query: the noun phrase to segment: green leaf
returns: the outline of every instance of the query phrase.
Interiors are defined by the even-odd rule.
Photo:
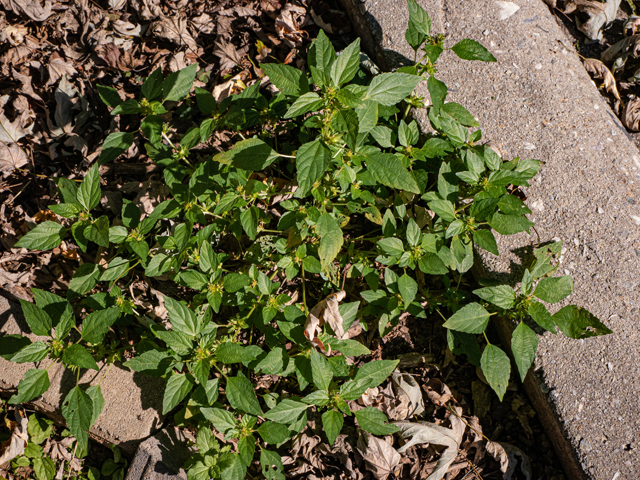
[[[260,171],[273,163],[278,157],[277,153],[266,143],[256,138],[251,138],[237,142],[229,151],[214,156],[214,160],[224,164],[231,165],[244,170],[255,171]]]
[[[534,331],[523,322],[520,322],[514,331],[512,335],[511,349],[520,375],[521,381],[524,382],[526,375],[534,360],[538,345],[538,337]]]
[[[70,299],[76,298],[88,292],[95,287],[100,276],[100,271],[98,265],[89,263],[84,263],[76,270],[69,284],[69,290],[67,294],[67,298]]]
[[[307,60],[309,65],[315,66],[318,71],[322,73],[329,73],[331,66],[336,59],[336,54],[333,45],[322,29],[318,34],[317,38],[313,41],[309,49]],[[324,85],[318,85],[321,87]]]
[[[247,467],[252,464],[253,457],[255,453],[256,442],[256,438],[252,435],[248,435],[248,436],[240,438],[237,445],[237,449],[238,455],[243,465]],[[244,480],[244,475],[240,479]]]
[[[326,341],[331,345],[332,350],[338,351],[346,356],[356,356],[367,355],[371,353],[369,349],[359,342],[355,340],[349,339],[338,340],[336,339],[331,339]],[[345,327],[345,332],[347,329]]]
[[[544,305],[536,301],[532,301],[528,308],[527,312],[537,324],[546,330],[552,332],[550,333],[556,334],[556,329],[555,324],[551,315],[548,311]]]
[[[499,285],[492,287],[487,287],[474,290],[473,293],[486,301],[503,309],[509,309],[514,306],[516,297],[512,288],[507,285]]]
[[[543,278],[539,281],[533,294],[536,297],[548,303],[554,304],[559,302],[568,296],[573,292],[574,288],[572,277],[568,275],[564,276],[558,277],[549,277]]]
[[[251,278],[244,274],[238,273],[230,273],[224,277],[223,284],[225,291],[231,293],[238,291],[251,284]]]
[[[230,377],[227,379],[226,390],[226,395],[230,404],[234,409],[238,409],[250,414],[258,416],[262,416],[263,414],[259,404],[252,384],[250,380],[243,376],[236,377]]]
[[[335,86],[340,86],[352,80],[358,70],[360,62],[360,39],[358,38],[344,49],[331,68],[331,78]]]
[[[427,35],[421,32],[415,22],[410,19],[408,23],[407,28],[405,31],[405,39],[414,51],[417,51],[420,47],[427,39]]]
[[[49,250],[58,247],[61,243],[63,238],[67,231],[68,230],[56,222],[50,221],[46,221],[39,224],[19,240],[15,245],[16,248],[25,248],[31,250]]]
[[[101,85],[96,85],[99,95],[104,104],[113,108],[117,106],[123,102],[119,95],[116,89],[112,87]]]
[[[115,306],[104,310],[100,310],[87,315],[82,324],[82,338],[86,341],[92,344],[99,344],[103,342],[104,337],[116,320],[120,317],[121,313],[118,307]]]
[[[404,246],[402,240],[393,236],[388,238],[384,238],[378,241],[377,244],[384,253],[391,256],[401,256],[404,252]]]
[[[418,291],[418,285],[416,281],[405,273],[398,280],[398,288],[404,302],[405,308],[414,300],[416,295]]]
[[[88,240],[92,241],[98,245],[107,248],[109,247],[109,236],[110,238],[109,221],[107,215],[102,215],[97,219],[92,222],[84,231],[85,236]]]
[[[317,390],[301,399],[303,402],[309,405],[324,406],[328,405],[330,402],[329,394],[327,390]]]
[[[452,202],[445,200],[438,200],[440,199],[428,202],[429,209],[430,209],[437,215],[446,221],[451,221],[455,220],[455,208]]]
[[[269,451],[261,448],[260,464],[261,464],[262,473],[266,480],[285,480],[284,469],[280,455],[278,453]],[[323,33],[321,29],[320,33]]]
[[[46,441],[50,437],[53,432],[53,421],[46,418],[41,417],[34,413],[29,416],[28,427],[28,431],[31,443],[32,442],[39,445]]]
[[[257,206],[252,206],[243,211],[240,215],[240,221],[243,228],[247,235],[251,240],[255,240],[258,233],[258,227],[260,215],[260,210]]]
[[[450,329],[467,333],[478,334],[484,332],[488,323],[490,315],[480,304],[474,302],[464,306],[448,319],[443,326]]]
[[[495,255],[499,255],[497,244],[494,236],[491,230],[487,229],[480,230],[473,231],[473,240],[475,244],[487,251]]]
[[[426,11],[414,0],[407,0],[407,4],[409,13],[410,22],[412,22],[417,30],[424,35],[429,37],[432,23],[430,18]]]
[[[448,90],[446,86],[443,82],[438,80],[432,75],[428,78],[427,84],[430,95],[431,101],[434,108],[438,110],[444,105],[444,101],[446,97]]]
[[[11,362],[18,363],[37,362],[43,360],[47,355],[49,351],[49,346],[45,342],[40,341],[25,345],[11,358]]]
[[[319,390],[327,390],[333,378],[333,373],[325,357],[312,348],[310,358],[313,382]]]
[[[168,296],[164,296],[165,306],[168,312],[170,321],[174,331],[180,332],[190,336],[195,336],[200,330],[200,325],[194,312],[183,303],[175,300]]]
[[[398,427],[392,424],[388,424],[388,419],[386,415],[375,407],[367,407],[363,409],[356,411],[355,415],[359,425],[364,430],[375,435],[390,435],[400,430]]]
[[[296,421],[301,414],[307,410],[308,405],[291,398],[284,399],[273,408],[263,415],[266,419],[285,424],[290,424]]]
[[[275,64],[272,63],[268,64],[261,64],[260,67],[269,78],[274,85],[283,93],[290,96],[299,96],[309,91],[309,85],[305,74],[299,69],[287,65]]]
[[[427,252],[419,259],[418,264],[420,270],[424,273],[432,275],[444,275],[450,271],[440,257],[436,254]]]
[[[47,336],[51,335],[52,323],[52,319],[44,310],[32,303],[20,299],[20,302],[24,316],[32,332],[37,335],[43,336]]]
[[[360,381],[368,387],[366,388],[373,388],[381,384],[391,373],[397,366],[400,360],[380,360],[376,361],[372,361],[364,364],[358,371],[354,379],[355,383]]]
[[[85,452],[88,451],[88,431],[91,426],[91,422],[93,415],[93,406],[91,397],[78,386],[76,386],[66,396],[61,408],[63,416],[67,420],[67,424],[72,435],[76,437],[78,444]]]
[[[48,390],[50,383],[47,370],[43,369],[30,369],[25,373],[24,378],[18,383],[18,393],[14,395],[9,399],[8,403],[13,405],[28,402],[41,395]]]
[[[240,363],[251,362],[257,358],[258,354],[254,351],[236,343],[230,342],[225,342],[217,347],[215,354],[217,361],[226,364]]]
[[[441,109],[456,120],[462,125],[468,127],[478,127],[479,124],[473,115],[461,105],[457,103],[453,102],[449,102],[443,105]]]
[[[573,305],[569,305],[564,307],[551,317],[566,337],[581,339],[607,334],[614,333],[603,324],[592,314],[584,308]]]
[[[481,368],[483,373],[489,384],[496,393],[501,401],[502,401],[508,385],[511,366],[508,356],[499,347],[492,345],[487,345],[481,357]]]
[[[327,411],[322,414],[322,425],[325,433],[329,442],[329,445],[333,445],[339,434],[342,429],[344,422],[344,417],[342,413],[332,409]]]
[[[188,374],[175,374],[170,376],[166,385],[163,400],[163,415],[165,415],[178,405],[186,396],[191,390],[194,384],[194,380],[192,376]]]
[[[306,113],[319,110],[324,104],[323,100],[316,92],[308,92],[296,99],[296,100],[289,108],[283,118],[287,119],[306,114]]]
[[[270,421],[266,421],[260,425],[257,431],[265,442],[272,445],[278,445],[284,442],[290,438],[291,433],[287,427],[280,423]]]
[[[506,215],[496,211],[488,221],[489,225],[495,230],[502,235],[510,235],[524,231],[527,231],[535,224],[523,216],[515,215]]]
[[[99,384],[91,386],[86,390],[87,395],[91,398],[93,408],[92,409],[92,415],[90,425],[94,425],[101,413],[104,407],[105,403],[104,398],[102,394],[100,385]]]
[[[376,151],[372,151],[365,157],[366,161],[367,169],[376,181],[386,186],[417,194],[421,193],[419,187],[415,179],[412,175],[404,166],[398,157],[393,154]]]
[[[65,364],[82,368],[97,370],[99,370],[98,366],[93,358],[86,348],[78,344],[73,344],[64,349],[62,360]]]
[[[116,132],[108,135],[102,146],[102,150],[98,159],[97,165],[102,165],[114,160],[129,149],[133,143],[134,137],[132,133],[124,132]]]
[[[467,39],[463,39],[451,48],[458,57],[467,60],[478,60],[486,62],[496,62],[495,57],[483,46],[475,40]]]
[[[129,266],[129,261],[121,257],[114,257],[109,263],[105,269],[102,273],[100,277],[100,281],[111,281],[115,280],[125,273]]]
[[[526,206],[522,200],[513,195],[507,194],[500,198],[498,202],[498,206],[502,213],[509,215],[521,215],[530,214],[531,210]]]
[[[114,116],[118,114],[136,114],[140,113],[141,109],[139,105],[137,100],[133,99],[130,99],[123,102],[117,106],[111,111],[111,115]]]
[[[143,372],[151,376],[160,376],[165,374],[172,363],[172,359],[168,355],[168,353],[153,349],[144,352],[124,363],[124,366],[136,372]]]
[[[82,207],[78,204],[74,203],[63,203],[55,205],[50,205],[49,209],[58,215],[64,218],[75,218],[82,211]]]
[[[143,83],[141,89],[142,96],[149,101],[157,100],[162,94],[163,80],[162,69],[158,68],[153,71]]]
[[[295,195],[298,199],[306,196],[313,186],[316,181],[320,179],[328,167],[331,160],[331,152],[320,138],[301,146],[296,153],[296,164],[299,186]]]
[[[412,93],[415,88],[421,81],[423,77],[402,73],[384,73],[373,78],[365,95],[364,99],[372,100],[384,106],[392,106],[403,100]]]
[[[318,250],[322,268],[325,269],[332,263],[339,253],[344,241],[342,231],[334,218],[329,213],[324,212],[317,221],[316,226],[316,234],[320,236],[320,244]]]
[[[179,101],[188,95],[194,82],[198,67],[197,63],[195,63],[177,72],[171,74],[163,81],[162,86],[165,101]]]
[[[215,429],[224,434],[225,434],[230,430],[236,428],[236,424],[233,415],[229,412],[225,410],[218,408],[201,408],[201,412],[208,421],[210,421]]]

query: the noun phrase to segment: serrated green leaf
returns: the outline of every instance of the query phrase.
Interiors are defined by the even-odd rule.
[[[333,63],[336,59],[336,54],[333,45],[322,29],[318,34],[317,38],[313,41],[309,49],[307,60],[309,64],[314,66],[319,72],[328,74]],[[324,85],[320,84],[318,86],[322,87]]]
[[[527,326],[524,322],[520,322],[514,331],[512,335],[511,349],[520,375],[521,381],[524,382],[526,375],[534,360],[538,345],[538,337],[532,329]]]
[[[309,85],[305,74],[300,70],[291,66],[269,63],[271,64],[261,64],[260,67],[278,89],[286,95],[295,96],[299,96],[309,91]]]
[[[301,146],[296,153],[296,166],[299,186],[295,195],[298,199],[306,196],[313,186],[316,181],[320,179],[328,167],[331,160],[331,152],[320,138]]]
[[[278,157],[277,153],[266,143],[256,138],[251,138],[237,142],[229,151],[214,156],[214,160],[224,164],[231,165],[244,170],[255,171],[260,171],[273,163]]]
[[[215,353],[217,361],[227,364],[250,362],[257,358],[258,354],[253,350],[232,342],[225,342],[218,346]]]
[[[499,255],[499,253],[496,240],[491,230],[485,229],[473,231],[473,240],[475,244],[487,251],[495,255]]]
[[[163,398],[163,415],[165,415],[178,405],[186,396],[191,390],[194,384],[194,380],[192,376],[188,374],[175,374],[170,376],[167,382]]]
[[[428,78],[427,84],[430,95],[431,101],[434,108],[438,110],[444,105],[444,101],[448,92],[448,90],[446,86],[443,82],[438,80],[432,75]]]
[[[244,274],[236,273],[230,273],[224,277],[223,284],[225,292],[233,293],[240,290],[245,287],[251,284],[251,278]]]
[[[164,298],[165,304],[173,330],[183,333],[190,336],[195,336],[200,331],[200,325],[194,312],[183,303],[175,300],[170,297],[166,296]]]
[[[93,358],[86,348],[78,344],[73,344],[64,349],[62,360],[64,364],[95,370],[99,370],[98,366]]]
[[[262,473],[266,480],[285,480],[284,469],[280,455],[278,453],[269,451],[265,449],[261,449],[260,463],[261,465]]]
[[[356,411],[355,415],[359,425],[364,430],[375,435],[390,435],[400,430],[398,427],[392,424],[388,424],[388,419],[386,415],[375,407],[367,407]]]
[[[100,246],[107,248],[109,247],[109,236],[110,238],[109,221],[107,215],[102,215],[85,228],[84,234],[86,238]]]
[[[215,429],[224,434],[225,434],[230,430],[236,428],[236,424],[233,415],[229,412],[225,410],[218,408],[201,408],[201,412],[208,421],[210,421]]]
[[[487,345],[481,357],[481,368],[483,373],[489,384],[496,393],[501,401],[502,401],[508,385],[511,367],[510,361],[507,355],[499,347],[492,345]]]
[[[398,158],[393,154],[371,151],[366,157],[367,171],[370,172],[374,179],[383,185],[417,194],[421,193],[419,187],[415,179]]]
[[[263,415],[252,384],[250,380],[245,377],[239,376],[237,377],[230,377],[227,379],[226,390],[226,395],[229,402],[232,407],[253,415],[259,416]]]
[[[306,114],[306,113],[316,111],[322,107],[324,103],[323,99],[315,92],[309,92],[298,97],[294,103],[288,109],[283,118],[287,119]]]
[[[425,36],[429,36],[432,23],[430,18],[426,11],[414,0],[407,0],[407,4],[408,8],[410,21],[414,24],[416,29]]]
[[[354,379],[355,382],[361,382],[367,385],[367,388],[373,388],[381,384],[391,373],[395,369],[399,362],[399,360],[380,360],[376,361],[368,362],[359,369]]]
[[[101,413],[104,407],[105,403],[104,398],[102,394],[100,385],[99,384],[88,387],[86,391],[87,395],[91,398],[92,404],[92,415],[90,425],[94,425]]]
[[[161,68],[157,68],[146,78],[141,87],[141,92],[143,97],[149,101],[157,100],[162,94],[163,79],[162,70]]]
[[[568,296],[573,292],[574,288],[572,277],[569,275],[558,277],[549,277],[543,278],[539,281],[533,294],[536,297],[548,303],[554,304],[559,302]]]
[[[260,216],[260,210],[257,206],[252,206],[244,210],[240,215],[240,221],[243,228],[248,237],[254,241],[258,233],[258,228]]]
[[[162,89],[165,101],[179,101],[188,95],[194,82],[198,67],[197,62],[179,71],[171,74],[162,82]]]
[[[536,301],[532,301],[528,308],[527,312],[537,324],[546,330],[552,332],[550,333],[556,334],[556,327],[551,315],[548,311],[544,305]]]
[[[428,202],[429,209],[430,209],[437,215],[446,221],[451,221],[455,220],[455,208],[452,202],[445,200],[435,200]]]
[[[113,108],[117,106],[123,102],[119,95],[116,89],[112,87],[101,85],[96,85],[99,95],[104,104],[108,106]]]
[[[43,309],[36,305],[20,299],[20,302],[24,316],[32,332],[37,335],[44,336],[50,336],[53,323],[51,318]]]
[[[418,261],[418,265],[421,271],[424,273],[432,275],[444,275],[448,273],[449,269],[438,255],[433,253],[428,252],[423,255]]]
[[[360,39],[358,38],[344,49],[331,68],[331,78],[335,86],[340,86],[352,80],[358,70],[360,62]]]
[[[553,320],[560,329],[564,335],[570,338],[580,339],[607,334],[614,333],[602,323],[592,314],[584,308],[573,305],[569,305],[564,307],[552,316]]]
[[[58,247],[61,243],[63,238],[67,231],[68,230],[56,222],[50,221],[46,221],[38,225],[19,240],[15,245],[16,248],[25,248],[31,250],[49,250]]]
[[[419,76],[401,73],[384,73],[374,77],[370,84],[366,93],[364,99],[372,100],[384,106],[392,106],[403,100],[412,93],[415,88],[423,78]]]
[[[510,235],[524,231],[527,231],[535,224],[523,216],[515,215],[507,215],[497,212],[492,215],[488,221],[489,224],[494,230],[503,235]]]
[[[503,309],[509,309],[514,306],[516,297],[515,293],[511,287],[507,285],[500,285],[492,287],[487,287],[474,290],[473,293],[486,301]]]
[[[490,314],[479,304],[474,302],[464,306],[448,319],[443,326],[450,329],[467,333],[478,334],[482,333],[485,330],[489,320]]]
[[[449,102],[443,105],[441,109],[456,120],[462,125],[468,127],[478,127],[479,124],[473,115],[461,105],[457,103],[453,102]]]
[[[102,150],[98,159],[97,165],[102,165],[114,160],[129,149],[133,143],[134,137],[132,133],[124,132],[116,132],[108,135],[102,146]]]
[[[322,414],[322,425],[325,433],[329,442],[329,445],[333,445],[339,434],[342,429],[344,422],[344,417],[342,413],[335,410],[331,409]]]
[[[121,257],[116,257],[111,260],[102,273],[100,277],[100,281],[111,281],[115,280],[124,274],[127,270],[129,266],[129,261]]]
[[[98,344],[102,342],[106,334],[110,328],[121,315],[119,308],[115,306],[107,309],[94,312],[87,315],[82,324],[82,338],[86,341],[92,344]]]
[[[91,422],[93,415],[93,404],[90,396],[77,385],[68,393],[63,402],[61,410],[63,415],[67,422],[68,427],[72,434],[78,440],[78,446],[83,448],[83,451],[88,451],[88,431],[91,426]]]
[[[333,261],[339,253],[344,241],[342,231],[334,218],[329,213],[324,212],[317,221],[316,226],[316,232],[320,237],[320,244],[318,250],[322,268],[326,269]]]
[[[418,291],[418,285],[416,281],[405,273],[398,280],[398,289],[403,300],[405,308],[414,300],[416,295]]]
[[[18,393],[14,395],[9,399],[8,403],[13,405],[28,402],[41,395],[48,390],[50,383],[47,370],[43,369],[30,369],[25,374],[23,379],[18,384]]]
[[[67,298],[70,299],[76,298],[88,292],[95,287],[100,276],[100,270],[97,264],[84,263],[76,270],[69,284],[69,290],[67,294]]]
[[[307,410],[308,406],[306,404],[291,398],[284,399],[273,408],[263,415],[266,419],[274,421],[278,423],[286,424],[290,424],[296,421],[301,414]]]
[[[333,378],[333,373],[329,365],[327,360],[324,356],[313,349],[310,356],[312,376],[314,383],[319,390],[327,390]]]
[[[272,445],[278,445],[286,441],[291,437],[291,433],[287,427],[280,423],[270,421],[266,421],[258,427],[257,431],[265,442]]]
[[[486,48],[476,41],[471,39],[463,39],[451,48],[451,49],[459,58],[467,60],[478,60],[486,62],[496,62],[495,58]]]

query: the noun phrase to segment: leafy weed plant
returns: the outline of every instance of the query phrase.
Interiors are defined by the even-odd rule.
[[[34,288],[35,304],[21,302],[30,330],[46,340],[9,335],[0,339],[2,356],[16,362],[43,362],[43,367],[28,370],[10,403],[30,402],[49,388],[48,368],[57,362],[76,372],[123,360],[126,350],[136,355],[124,363],[125,368],[166,379],[162,414],[175,411],[176,422],[198,424],[197,455],[189,463],[189,479],[241,479],[259,463],[265,478],[285,478],[278,448],[306,427],[309,408],[319,412],[327,442],[332,445],[351,413],[348,403],[385,381],[398,365],[398,360],[372,360],[357,368],[353,358],[372,353],[347,333],[354,323],[385,337],[405,312],[427,323],[444,319],[449,348],[481,368],[488,382],[502,400],[512,372],[508,355],[484,335],[492,315],[508,316],[517,322],[511,345],[521,380],[531,366],[539,341],[528,320],[555,334],[557,326],[567,337],[584,338],[611,332],[586,310],[570,304],[551,316],[544,303],[558,303],[574,291],[571,276],[554,277],[561,243],[538,246],[518,288],[494,283],[472,291],[461,288],[461,277],[475,265],[474,247],[499,255],[494,232],[507,236],[532,229],[528,208],[508,187],[526,186],[539,170],[540,161],[516,158],[507,162],[482,143],[477,121],[462,105],[446,101],[448,87],[436,77],[436,62],[445,48],[443,35],[432,35],[429,15],[412,0],[408,0],[411,18],[405,37],[416,53],[416,65],[372,76],[361,68],[359,39],[338,55],[322,31],[308,50],[308,73],[284,64],[261,64],[277,93],[261,90],[260,81],[218,102],[207,89],[192,88],[197,72],[196,63],[165,78],[158,69],[143,82],[139,98],[122,102],[114,88],[98,86],[99,93],[114,114],[140,117],[139,131],[110,133],[97,163],[111,162],[132,145],[135,135],[144,135],[146,152],[162,170],[171,197],[144,218],[135,203],[125,200],[120,217],[97,213],[101,195],[98,163],[89,169],[80,186],[64,177],[56,179],[60,203],[49,208],[65,220],[41,222],[15,245],[34,250],[50,250],[69,237],[84,251],[96,249],[108,260],[105,265],[83,263],[74,274],[65,298]],[[105,405],[99,384],[86,388],[78,383],[67,395],[61,408],[81,452],[87,449],[87,432]],[[127,288],[134,278],[173,280],[181,293],[163,296],[169,323],[155,322],[134,310]],[[399,431],[379,410],[368,408],[355,413],[359,427],[376,436]],[[480,44],[467,38],[449,49],[464,60],[492,62],[496,59]],[[223,153],[207,155],[207,143],[216,130],[236,133],[240,140]],[[410,108],[426,108],[433,132],[424,136],[410,116]],[[118,329],[127,325],[137,329],[141,340],[132,347],[119,340]],[[416,86],[426,79],[431,103],[413,93]],[[257,377],[271,375],[270,386],[257,388]],[[216,439],[210,426],[238,446]]]

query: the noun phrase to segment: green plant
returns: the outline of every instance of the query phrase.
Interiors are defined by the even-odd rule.
[[[531,229],[527,206],[506,187],[523,186],[539,171],[539,160],[503,160],[487,146],[478,144],[482,134],[474,117],[461,105],[446,101],[447,87],[434,76],[445,37],[431,34],[428,14],[412,0],[408,0],[411,18],[405,37],[420,59],[412,66],[370,78],[360,67],[359,39],[338,55],[322,31],[308,51],[309,74],[284,64],[260,65],[279,92],[270,96],[260,91],[260,81],[218,103],[208,91],[197,87],[190,93],[198,69],[195,64],[164,79],[158,69],[142,83],[140,99],[122,102],[114,88],[98,86],[99,93],[114,114],[138,115],[147,153],[161,168],[171,196],[143,218],[137,206],[126,199],[118,219],[94,213],[101,196],[98,164],[90,168],[80,186],[67,179],[56,179],[60,201],[50,209],[67,220],[43,222],[15,245],[40,251],[57,247],[68,232],[83,252],[96,248],[107,260],[104,266],[84,262],[72,277],[66,299],[34,288],[35,304],[21,302],[30,330],[49,339],[32,343],[25,337],[7,336],[0,339],[2,356],[18,363],[51,360],[47,369],[29,369],[10,403],[28,402],[49,388],[48,368],[58,361],[75,371],[121,360],[126,349],[136,356],[123,364],[132,370],[166,378],[163,414],[176,410],[175,422],[198,424],[198,455],[189,460],[189,479],[244,478],[259,448],[261,472],[266,478],[285,478],[277,448],[306,427],[309,407],[320,413],[326,439],[332,445],[351,413],[348,403],[385,381],[398,365],[398,360],[372,360],[359,368],[346,358],[371,354],[367,347],[344,334],[357,319],[363,329],[387,335],[405,312],[429,322],[443,317],[450,349],[479,367],[502,400],[511,372],[509,358],[484,335],[491,315],[507,315],[518,322],[511,345],[521,379],[525,377],[537,349],[537,336],[525,321],[528,317],[547,330],[579,339],[611,332],[592,315],[579,307],[568,305],[552,316],[539,300],[556,304],[574,291],[570,276],[554,277],[561,243],[538,246],[518,288],[491,284],[471,292],[462,287],[462,276],[474,266],[474,246],[499,255],[493,231],[506,236]],[[171,278],[188,302],[163,295],[170,325],[154,322],[136,310],[126,290],[136,276],[151,284],[156,277]],[[99,384],[86,389],[78,383],[64,401],[63,412],[80,446],[87,450],[87,432],[104,406]],[[372,408],[355,412],[359,427],[377,436],[399,431],[381,411]],[[139,131],[111,133],[105,140],[99,164],[111,161],[130,147]],[[464,40],[449,49],[465,60],[496,61],[486,49],[473,40]],[[231,132],[239,139],[230,149],[211,156],[207,143],[215,130]],[[424,136],[409,115],[411,107],[426,108],[434,132]],[[122,327],[135,329],[141,338],[133,348],[120,339]],[[426,78],[431,104],[412,92]],[[210,424],[227,439],[237,439],[236,450],[214,438]],[[255,378],[261,374],[278,377],[256,391]]]

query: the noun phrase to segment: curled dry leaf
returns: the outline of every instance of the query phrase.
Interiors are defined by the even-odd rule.
[[[7,463],[16,457],[23,454],[29,439],[27,430],[28,420],[18,408],[14,409],[15,421],[10,422],[14,428],[9,442],[0,456],[0,465]]]
[[[623,64],[625,62],[627,57],[631,56],[637,58],[640,54],[640,35],[632,35],[617,42],[602,52],[601,57],[601,61],[608,63],[612,62],[618,58],[621,58]]]
[[[603,80],[604,87],[608,93],[611,93],[618,101],[622,100],[616,86],[616,81],[613,75],[603,62],[599,60],[591,58],[584,59],[584,65],[588,72],[592,74],[595,78]]]
[[[635,35],[640,29],[640,16],[632,15],[623,23],[623,33],[626,38],[626,36]]]
[[[321,328],[326,322],[331,327],[338,339],[343,339],[345,334],[343,326],[343,320],[339,311],[339,302],[345,298],[346,292],[342,290],[339,292],[331,294],[312,308],[305,323],[304,332],[305,336],[312,342],[324,349],[324,347],[317,337],[321,332]]]
[[[603,36],[602,29],[606,27],[615,20],[617,11],[622,0],[608,0],[604,3],[598,0],[578,0],[574,2],[578,13],[575,18],[577,27],[581,31],[591,40],[602,40]]]
[[[38,0],[0,0],[0,3],[5,10],[11,10],[17,15],[24,15],[37,22],[44,22],[52,13],[52,4],[51,0],[45,0],[44,5]]]
[[[176,15],[177,16],[169,17],[163,16],[151,25],[151,32],[163,39],[171,42],[179,46],[185,45],[189,49],[194,52],[198,51],[198,46],[195,40],[189,32],[187,26],[187,19]]]
[[[640,101],[637,97],[633,96],[627,103],[623,109],[621,119],[624,125],[629,129],[633,131],[640,131]]]
[[[401,455],[388,443],[382,439],[374,436],[362,431],[357,443],[357,447],[365,462],[367,469],[372,472],[375,478],[379,480],[383,480],[387,479],[389,475],[393,473],[401,459]]]
[[[0,42],[4,43],[8,41],[12,46],[18,46],[23,42],[24,38],[28,33],[28,28],[24,26],[18,25],[8,25],[4,27],[0,33]]]
[[[322,17],[316,14],[313,9],[310,9],[311,18],[316,25],[321,28],[328,34],[334,34],[333,29],[331,25],[326,23],[322,18]]]
[[[28,157],[19,145],[15,143],[9,143],[9,144],[0,141],[0,172],[2,172],[3,177],[7,177],[11,172],[28,164]]]
[[[530,480],[532,475],[531,466],[528,458],[521,450],[511,444],[499,442],[493,442],[489,441],[486,445],[486,450],[495,460],[500,462],[500,469],[503,473],[503,480],[510,480],[514,474],[518,461],[516,457],[520,457],[520,468],[526,480]]]
[[[407,443],[397,451],[401,454],[414,445],[430,443],[446,447],[436,465],[435,469],[426,480],[441,480],[447,472],[451,463],[455,460],[462,441],[466,426],[459,416],[462,412],[462,408],[456,406],[454,415],[450,415],[451,423],[451,428],[447,428],[428,422],[394,422],[401,430],[400,434],[403,439],[410,439]]]
[[[425,411],[424,403],[420,386],[417,383],[412,375],[405,373],[401,373],[396,370],[391,377],[397,397],[408,397],[408,408],[404,418],[410,418],[415,415],[419,415]]]
[[[44,86],[51,86],[60,79],[63,75],[67,75],[71,76],[76,74],[77,70],[73,66],[71,63],[65,61],[61,56],[54,52],[51,56],[47,68],[49,75],[49,79]]]
[[[306,23],[306,10],[302,7],[290,4],[287,4],[281,11],[275,22],[276,30],[280,38],[284,39],[287,44],[292,48],[302,42],[305,34],[300,28],[302,26]]]
[[[32,132],[35,123],[31,123],[28,127],[27,124],[31,122],[31,113],[27,111],[23,112],[12,121],[11,123],[4,113],[4,107],[7,103],[9,99],[9,95],[4,95],[0,97],[0,141],[8,144],[15,143],[19,140]]]

